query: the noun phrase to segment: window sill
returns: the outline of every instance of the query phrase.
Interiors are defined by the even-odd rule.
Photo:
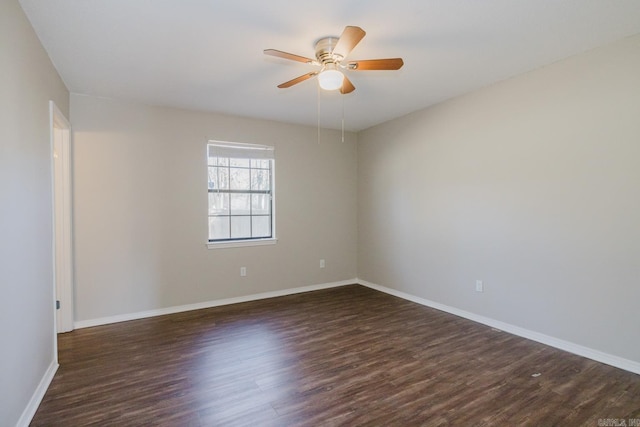
[[[277,238],[269,238],[265,239],[245,240],[213,243],[207,243],[206,245],[208,249],[218,249],[227,248],[240,247],[259,246],[272,245],[277,243]]]

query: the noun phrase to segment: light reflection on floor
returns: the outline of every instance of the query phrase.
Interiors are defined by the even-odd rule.
[[[269,403],[286,396],[290,391],[276,386],[290,382],[296,364],[297,356],[286,351],[278,334],[272,330],[271,326],[253,321],[237,321],[222,325],[216,325],[205,335],[198,337],[201,350],[193,364],[193,372],[189,375],[194,394],[198,400],[197,405],[201,408],[209,408],[199,412],[202,418],[213,423],[217,422],[221,423],[241,413],[256,412],[272,413],[275,418],[277,415]]]

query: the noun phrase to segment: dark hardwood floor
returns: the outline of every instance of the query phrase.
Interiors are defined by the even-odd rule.
[[[487,426],[491,425],[578,426],[624,420],[627,426],[640,416],[640,376],[577,356],[429,308],[355,285],[332,289],[78,330],[59,337],[60,367],[32,422],[33,426],[344,426]]]

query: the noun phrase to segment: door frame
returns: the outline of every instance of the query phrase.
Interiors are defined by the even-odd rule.
[[[54,293],[54,303],[59,309],[55,310],[55,329],[56,333],[72,331],[74,327],[73,278],[72,214],[71,158],[71,126],[69,121],[58,108],[53,101],[50,101],[50,126],[52,177],[53,231]]]

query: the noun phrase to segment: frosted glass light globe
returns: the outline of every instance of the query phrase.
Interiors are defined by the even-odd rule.
[[[318,81],[321,88],[325,90],[335,90],[341,88],[343,84],[344,76],[341,72],[335,69],[326,69],[318,75]]]

